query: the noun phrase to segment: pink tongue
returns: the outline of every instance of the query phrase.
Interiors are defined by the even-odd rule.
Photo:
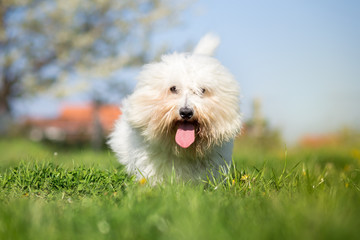
[[[183,148],[188,148],[195,140],[195,129],[193,124],[186,122],[182,123],[181,123],[178,128],[176,133],[175,140],[178,145]]]

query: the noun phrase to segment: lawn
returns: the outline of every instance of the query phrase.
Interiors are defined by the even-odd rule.
[[[229,173],[223,176],[222,180],[210,181],[199,184],[175,182],[170,179],[164,184],[153,186],[137,181],[125,174],[110,151],[95,152],[83,147],[70,147],[35,143],[22,139],[0,139],[0,239],[208,239],[359,239],[360,215],[360,145],[356,142],[317,148],[282,147],[264,148],[240,140],[236,144],[234,155],[234,165]]]

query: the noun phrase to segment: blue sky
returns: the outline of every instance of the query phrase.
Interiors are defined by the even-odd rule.
[[[335,131],[345,126],[360,129],[360,1],[334,1],[328,0],[309,1],[204,1],[197,2],[184,17],[184,26],[174,31],[170,36],[175,42],[179,39],[191,39],[195,41],[207,32],[213,32],[219,35],[222,41],[216,55],[238,80],[242,87],[243,102],[242,107],[245,117],[249,117],[251,113],[251,100],[259,97],[262,101],[264,114],[272,126],[280,128],[288,142],[293,142],[305,134],[321,134]]]
[[[162,33],[154,39],[155,44],[170,43],[171,49],[182,49],[185,43],[190,41],[194,43],[208,32],[213,32],[220,36],[222,41],[216,56],[233,74],[240,83],[242,90],[242,108],[245,119],[251,115],[251,103],[254,98],[261,98],[264,116],[269,120],[271,126],[280,128],[287,142],[291,143],[305,134],[321,134],[335,131],[345,126],[360,129],[360,1],[307,0],[299,1],[248,1],[242,0],[212,1],[198,0],[182,16],[182,24],[174,29]],[[57,100],[48,100],[42,109],[47,108],[49,112],[54,111]],[[36,103],[26,105],[36,113],[43,110],[36,109]]]

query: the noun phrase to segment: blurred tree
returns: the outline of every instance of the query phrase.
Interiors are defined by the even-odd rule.
[[[282,144],[282,140],[281,133],[278,129],[274,129],[269,126],[269,124],[263,116],[261,106],[261,99],[257,98],[253,100],[252,111],[252,117],[245,122],[243,131],[244,135],[239,138],[248,144],[263,147],[267,149],[280,146]]]
[[[22,96],[31,95],[46,90],[55,83],[65,82],[72,74],[103,78],[115,71],[125,67],[139,65],[148,60],[156,50],[149,49],[151,36],[159,29],[165,29],[176,24],[178,14],[187,6],[189,2],[177,4],[173,1],[159,0],[55,0],[51,1],[43,0],[0,0],[0,115],[11,113],[11,101]]]

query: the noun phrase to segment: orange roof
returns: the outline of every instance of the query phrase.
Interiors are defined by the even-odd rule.
[[[103,127],[103,129],[110,130],[113,128],[114,123],[122,113],[119,107],[111,105],[105,105],[101,107],[100,106],[99,113],[100,121]]]
[[[59,119],[63,120],[74,121],[90,121],[92,118],[93,111],[94,109],[93,105],[87,104],[89,105],[73,105],[63,106],[60,113]]]
[[[64,105],[61,110],[58,118],[52,119],[29,119],[29,125],[35,125],[39,127],[46,127],[51,126],[58,127],[66,131],[67,130],[74,129],[71,131],[79,131],[82,129],[91,129],[96,110],[95,105],[91,104],[84,104],[80,105]],[[105,132],[110,132],[113,127],[114,123],[119,117],[122,113],[119,107],[115,105],[100,105],[97,113],[101,123],[102,127]]]
[[[323,146],[332,145],[338,143],[339,138],[337,137],[339,136],[328,134],[330,135],[309,135],[305,136],[300,140],[300,144],[303,146],[312,147],[319,147]]]

